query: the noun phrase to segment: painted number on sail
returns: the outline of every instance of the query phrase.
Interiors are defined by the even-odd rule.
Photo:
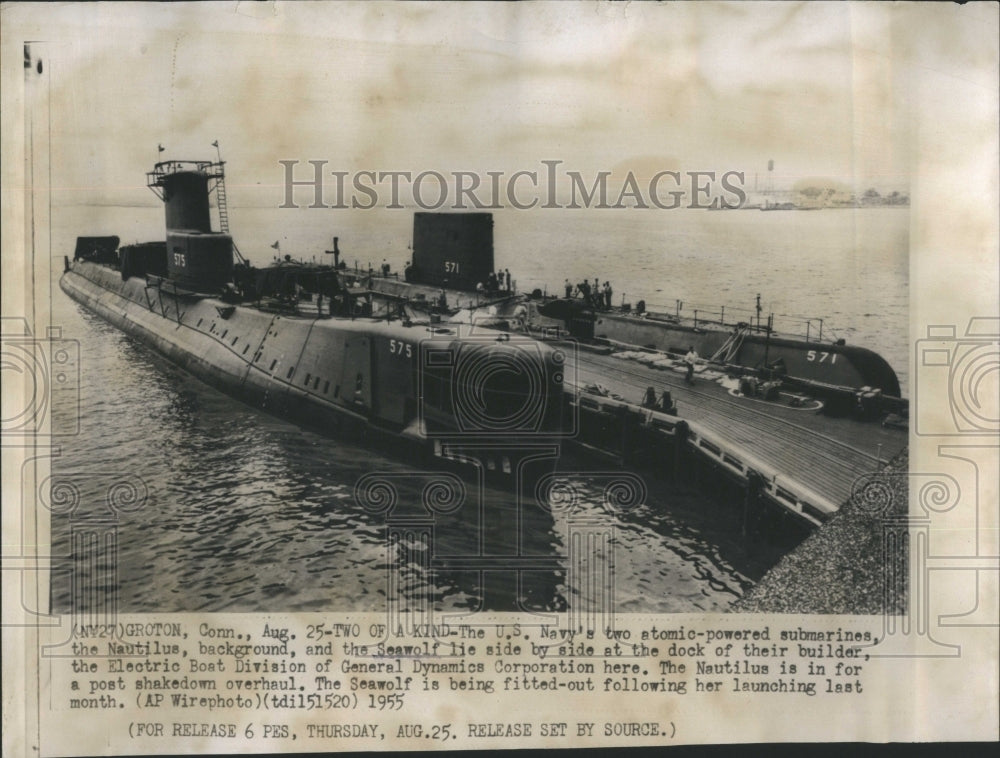
[[[398,340],[392,339],[389,341],[390,349],[390,353],[401,356],[405,355],[405,357],[410,358],[412,357],[412,345]]]
[[[460,271],[460,266],[459,262],[445,261],[445,269],[446,273],[458,274]]]
[[[173,253],[174,262],[175,266],[182,267],[186,267],[186,258],[185,254],[177,253]]]
[[[828,358],[831,364],[835,363],[837,355],[834,353],[820,351],[810,350],[807,354],[807,360],[811,362],[826,362]],[[817,360],[817,354],[818,356],[818,361]]]

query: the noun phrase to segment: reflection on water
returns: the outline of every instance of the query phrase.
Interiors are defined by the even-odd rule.
[[[118,544],[119,611],[386,610],[387,593],[449,611],[521,609],[543,612],[564,610],[588,588],[577,585],[591,580],[575,570],[571,536],[587,528],[613,537],[609,553],[599,557],[613,565],[614,606],[620,611],[720,611],[743,592],[769,559],[745,551],[738,534],[739,511],[720,507],[691,492],[672,492],[668,485],[651,479],[645,503],[622,510],[607,507],[603,480],[587,474],[570,476],[577,497],[571,510],[528,501],[518,506],[512,493],[465,482],[466,504],[449,514],[432,515],[422,506],[423,486],[435,477],[373,450],[324,437],[258,412],[198,382],[64,297],[57,305],[66,334],[83,344],[81,431],[53,462],[54,482],[71,482],[80,490],[80,506],[72,513],[52,516],[57,568],[67,566],[71,534],[109,516],[104,500],[108,485],[123,479],[141,482],[147,496],[139,509],[118,510],[112,522]],[[519,572],[468,570],[462,557],[491,552],[548,558]],[[378,471],[395,486],[397,505],[390,513],[355,496],[359,480]],[[52,579],[55,608],[69,608],[71,595],[69,576],[57,571]],[[400,524],[412,530],[414,520],[434,528],[433,540],[395,540]],[[78,579],[88,579],[84,564],[77,567]]]

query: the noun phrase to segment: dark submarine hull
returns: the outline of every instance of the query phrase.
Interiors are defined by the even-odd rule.
[[[525,486],[554,467],[555,459],[534,465],[535,472],[504,461],[505,449],[468,456],[460,454],[462,445],[471,446],[491,435],[489,429],[480,434],[453,425],[454,409],[424,406],[421,394],[424,380],[422,358],[429,345],[452,351],[463,340],[442,330],[372,318],[316,318],[289,316],[174,289],[169,281],[154,282],[136,276],[123,279],[119,270],[99,263],[74,260],[60,278],[60,287],[69,297],[195,377],[249,405],[331,436],[356,441],[405,458],[409,464],[466,472],[481,468],[483,479],[497,486],[511,487],[520,475]],[[507,455],[522,442],[550,443],[556,451],[562,407],[562,387],[548,381],[544,386],[545,415],[521,435],[516,428],[507,434]],[[517,348],[497,342],[464,344],[483,353],[481,361],[492,361]]]
[[[702,322],[695,326],[690,320],[663,317],[652,314],[642,316],[606,311],[595,311],[575,300],[559,299],[540,305],[537,312],[546,318],[563,320],[570,332],[579,338],[602,340],[684,356],[692,346],[703,360],[721,354],[727,354],[720,361],[726,365],[755,370],[781,365],[781,375],[786,382],[819,393],[853,392],[865,387],[881,390],[884,396],[897,398],[901,396],[899,381],[893,369],[879,354],[859,346],[793,338],[780,333],[746,327],[738,338],[734,339],[736,327]]]
[[[784,364],[788,378],[813,385],[857,389],[865,386],[880,389],[887,396],[900,397],[900,386],[895,372],[881,356],[869,349],[857,346],[797,340],[773,334],[769,337],[759,334],[749,334],[743,340],[737,352],[729,362],[735,365],[754,368],[773,364],[780,359]],[[662,321],[602,313],[597,316],[594,328],[595,337],[642,346],[651,346],[660,351],[684,354],[692,345],[702,358],[710,357],[723,348],[732,331]]]

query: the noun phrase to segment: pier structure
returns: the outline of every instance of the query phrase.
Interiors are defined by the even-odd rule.
[[[822,525],[848,501],[857,478],[876,471],[907,446],[907,430],[855,418],[826,415],[820,410],[793,404],[797,399],[793,394],[777,402],[739,396],[712,379],[697,376],[692,386],[687,384],[682,373],[626,360],[609,351],[581,349],[578,354],[577,386],[566,388],[567,403],[579,412],[580,434],[571,442],[578,447],[616,460],[621,465],[676,475],[690,462],[720,474],[745,489],[747,511],[766,501],[815,525]],[[676,403],[676,416],[642,404],[650,386],[658,397],[666,390]],[[602,387],[608,396],[586,391],[595,385]]]

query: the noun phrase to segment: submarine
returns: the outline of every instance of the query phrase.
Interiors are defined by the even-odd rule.
[[[644,301],[612,308],[596,298],[547,296],[538,290],[530,293],[507,290],[484,294],[478,289],[493,269],[492,221],[487,213],[469,213],[468,243],[461,254],[445,252],[439,242],[453,232],[447,223],[438,224],[430,212],[415,214],[412,260],[405,273],[405,279],[383,272],[355,270],[373,290],[401,297],[433,297],[439,290],[471,312],[473,321],[485,326],[492,322],[505,328],[511,320],[519,321],[524,332],[539,335],[546,340],[555,335],[567,337],[576,344],[618,350],[649,351],[680,357],[693,348],[707,365],[731,374],[775,381],[790,389],[826,399],[829,409],[851,407],[859,395],[876,397],[880,406],[907,414],[909,401],[902,397],[899,379],[890,364],[874,350],[840,340],[823,340],[823,319],[807,319],[805,335],[778,330],[773,314],[762,320],[759,294],[756,321],[727,319],[725,306],[708,317],[681,313],[680,302],[676,314],[647,311]]]
[[[874,350],[837,340],[823,340],[823,319],[807,319],[804,335],[777,329],[773,313],[762,320],[759,294],[756,306],[756,320],[726,318],[726,306],[707,315],[682,313],[680,302],[675,313],[647,311],[645,301],[613,307],[596,298],[545,296],[542,291],[520,292],[506,288],[491,292],[480,289],[494,270],[493,223],[490,213],[476,212],[464,214],[415,213],[412,256],[402,277],[397,273],[367,269],[341,270],[341,275],[361,277],[371,290],[409,300],[435,298],[440,292],[470,313],[469,319],[485,327],[492,323],[506,329],[512,322],[520,322],[522,332],[539,335],[544,342],[555,336],[567,337],[579,346],[602,346],[615,350],[641,350],[683,357],[692,347],[708,365],[732,374],[778,381],[787,388],[826,399],[830,409],[852,406],[859,395],[877,397],[879,406],[908,414],[908,401],[902,397],[899,379],[890,364]],[[447,245],[458,238],[463,244]]]
[[[445,321],[436,301],[421,310],[402,298],[373,291],[359,280],[344,276],[344,264],[306,265],[286,259],[266,268],[255,268],[242,256],[228,231],[224,161],[162,160],[147,175],[147,186],[162,199],[165,215],[165,239],[122,246],[118,237],[78,237],[72,260],[66,255],[59,286],[70,298],[199,379],[252,406],[332,436],[342,436],[402,453],[413,464],[478,469],[486,479],[530,483],[534,472],[551,471],[565,427],[563,384],[566,352],[523,335],[481,330]],[[430,214],[419,223],[441,246],[442,257],[456,257],[447,245],[465,244],[461,228],[482,228],[481,217],[462,219],[463,214]],[[221,230],[211,228],[211,195],[215,194]]]
[[[539,315],[563,322],[567,331],[581,341],[595,340],[683,356],[692,346],[700,357],[718,365],[761,372],[770,377],[779,378],[786,384],[819,395],[852,394],[862,389],[877,391],[888,398],[901,400],[900,384],[894,370],[881,355],[865,347],[846,344],[844,340],[822,341],[822,331],[814,338],[786,334],[776,330],[771,316],[765,323],[749,321],[732,322],[664,313],[647,312],[641,300],[635,311],[625,307],[619,310],[597,308],[579,299],[560,298],[540,304],[537,311]]]
[[[553,297],[536,290],[530,293],[507,291],[484,295],[476,289],[493,267],[491,236],[461,260],[449,259],[417,246],[419,223],[415,223],[413,258],[403,282],[398,276],[369,271],[355,270],[372,290],[406,298],[427,298],[440,291],[469,311],[468,319],[484,327],[509,328],[511,323],[544,341],[570,341],[580,348],[615,352],[650,353],[683,368],[682,357],[693,347],[704,367],[730,376],[784,388],[802,398],[821,398],[824,412],[833,415],[859,414],[871,419],[888,412],[908,416],[909,402],[901,394],[899,379],[890,364],[874,350],[840,341],[823,341],[821,319],[808,320],[806,335],[789,334],[775,328],[774,318],[741,321],[725,320],[725,307],[713,318],[647,311],[644,302],[613,308],[584,297]],[[820,327],[811,333],[808,326]]]

